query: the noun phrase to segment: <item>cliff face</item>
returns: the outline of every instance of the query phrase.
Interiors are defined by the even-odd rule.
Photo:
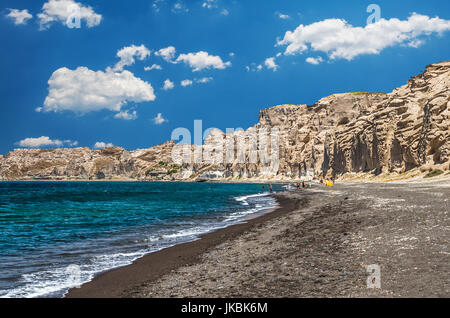
[[[31,149],[18,149],[9,153],[0,160],[0,177],[4,180],[12,180],[16,179],[23,180],[63,180],[67,179],[78,180],[92,179],[96,180],[120,178],[139,179],[152,174],[157,175],[161,168],[166,167],[171,159],[171,150],[174,142],[167,143],[144,150],[128,151],[118,147],[106,148],[98,150],[93,150],[89,148]]]
[[[194,151],[199,146],[184,146],[191,151],[191,163],[172,161],[173,142],[143,150],[127,151],[121,148],[106,148],[98,151],[87,148],[43,150],[38,149],[16,150],[0,158],[0,179],[104,179],[119,178],[164,180],[181,179],[294,179],[306,176],[319,176],[338,177],[348,173],[369,172],[375,175],[390,172],[403,173],[416,168],[438,167],[443,170],[449,170],[450,146],[449,137],[450,93],[450,62],[441,62],[427,67],[425,72],[410,79],[407,84],[389,94],[379,93],[358,93],[336,94],[322,99],[312,105],[281,105],[260,111],[258,124],[246,131],[225,134],[215,130],[205,142],[202,162],[194,164]],[[253,130],[272,132],[279,131],[278,147],[279,163],[275,170],[261,159],[253,160],[250,152],[249,135]],[[233,140],[235,151],[231,159],[223,155],[223,162],[208,159],[215,156],[214,149]],[[268,142],[258,145],[256,150],[270,153],[275,147],[269,135]]]

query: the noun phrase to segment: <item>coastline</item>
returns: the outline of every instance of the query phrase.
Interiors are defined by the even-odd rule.
[[[372,297],[450,297],[449,249],[446,228],[450,184],[445,182],[421,184],[339,184],[332,188],[316,187],[310,190],[274,194],[280,207],[274,211],[232,226],[201,236],[199,240],[174,246],[145,256],[137,260],[131,265],[105,272],[79,288],[71,289],[66,297],[70,298],[113,297],[161,298],[208,297]],[[368,289],[366,266],[377,263],[381,269],[381,289]]]
[[[128,178],[96,179],[77,179],[73,178],[61,179],[0,179],[0,182],[54,182],[58,183],[69,182],[82,182],[105,183],[109,182],[140,183],[205,183],[220,184],[224,183],[239,184],[285,184],[289,183],[293,184],[298,182],[309,181],[301,178],[261,179],[201,179],[197,180],[189,179],[157,180],[138,179]],[[400,175],[388,174],[387,176],[381,175],[376,177],[369,173],[362,173],[358,174],[354,173],[347,173],[338,177],[335,181],[343,184],[360,183],[376,183],[380,184],[385,183],[389,183],[393,184],[398,183],[431,183],[443,181],[450,181],[450,171],[446,170],[440,175],[430,178],[426,178],[426,172],[422,173],[409,175],[398,174]],[[318,182],[319,178],[312,181]],[[319,179],[327,179],[323,177]]]
[[[285,202],[281,199],[277,199],[277,207],[271,208],[263,209],[245,218],[243,222],[231,225],[199,236],[197,240],[177,244],[164,249],[147,254],[135,260],[132,264],[106,271],[95,276],[91,281],[84,284],[78,288],[71,288],[64,296],[64,298],[113,298],[128,297],[132,293],[132,289],[140,285],[154,281],[164,275],[168,274],[172,271],[184,266],[190,265],[200,261],[203,254],[212,248],[226,241],[231,240],[252,228],[272,219],[276,218],[291,211],[293,202]]]

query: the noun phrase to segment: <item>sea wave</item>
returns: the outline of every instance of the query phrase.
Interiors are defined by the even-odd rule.
[[[9,290],[0,290],[0,297],[10,298],[25,297],[29,298],[40,297],[61,297],[67,293],[69,289],[79,286],[92,280],[94,276],[104,271],[128,265],[137,259],[147,254],[181,243],[197,240],[201,235],[245,221],[248,216],[276,206],[276,201],[267,193],[254,194],[232,197],[239,205],[233,208],[230,205],[230,210],[217,213],[207,219],[193,219],[189,222],[184,222],[180,227],[180,224],[162,225],[159,229],[149,228],[150,233],[138,240],[131,240],[131,244],[121,246],[110,243],[110,250],[105,250],[100,254],[95,255],[95,241],[91,241],[78,250],[80,259],[72,259],[74,263],[79,263],[72,265],[64,261],[51,267],[45,266],[46,270],[29,269],[27,273],[21,275],[18,286]],[[120,237],[115,241],[130,242],[129,237]],[[74,265],[78,271],[75,279],[72,271],[68,270]],[[72,251],[77,250],[72,245]]]

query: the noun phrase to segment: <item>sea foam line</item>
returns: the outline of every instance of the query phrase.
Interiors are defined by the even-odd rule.
[[[9,291],[0,291],[0,297],[5,298],[28,297],[26,298],[45,297],[51,295],[59,295],[64,296],[70,289],[91,281],[96,275],[102,272],[131,264],[135,260],[147,254],[182,243],[197,240],[200,236],[213,231],[230,226],[239,222],[249,215],[259,212],[263,210],[272,208],[276,206],[275,200],[269,197],[269,192],[256,194],[235,197],[234,199],[245,206],[250,206],[249,199],[253,199],[267,197],[268,199],[260,203],[255,203],[253,208],[241,211],[234,212],[226,216],[223,221],[211,224],[200,224],[191,228],[185,228],[173,233],[169,233],[158,236],[152,236],[146,241],[151,242],[160,241],[162,244],[158,247],[154,246],[131,253],[125,253],[121,252],[110,254],[96,255],[91,258],[92,264],[86,264],[80,265],[80,278],[78,282],[74,282],[73,278],[67,273],[67,266],[60,267],[55,269],[26,274],[22,275],[22,281],[26,284]]]

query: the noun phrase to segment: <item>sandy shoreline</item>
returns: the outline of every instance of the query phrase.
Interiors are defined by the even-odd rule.
[[[130,265],[103,273],[78,289],[72,289],[66,297],[450,297],[450,275],[448,264],[450,260],[449,237],[450,186],[447,181],[423,184],[340,184],[332,188],[317,187],[312,190],[275,194],[280,207],[272,212],[206,235],[196,241],[182,244],[147,255]],[[366,285],[367,275],[365,265],[378,264],[381,269],[381,289],[368,289]]]
[[[281,207],[270,209],[262,210],[247,218],[244,223],[239,223],[199,236],[199,240],[178,244],[168,248],[148,254],[134,261],[133,264],[110,270],[95,276],[93,280],[81,286],[81,288],[72,288],[65,297],[67,298],[102,298],[129,297],[133,294],[133,290],[136,286],[153,281],[181,267],[197,263],[205,252],[227,240],[231,240],[253,227],[291,211],[293,202],[290,202]]]

